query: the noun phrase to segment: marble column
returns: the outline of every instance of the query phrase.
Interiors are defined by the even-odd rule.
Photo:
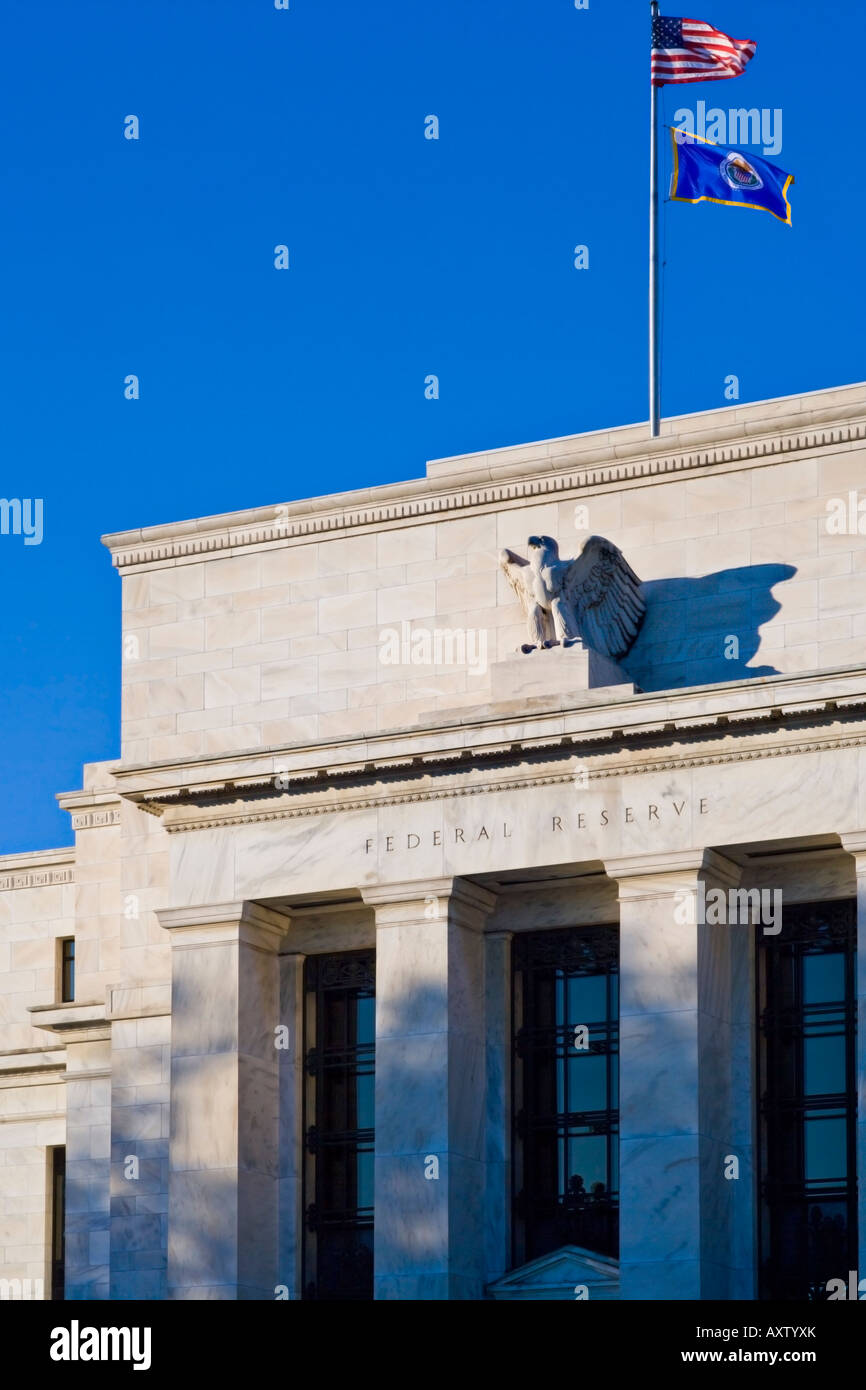
[[[275,1045],[280,1018],[279,948],[289,918],[251,902],[159,911],[159,920],[172,936],[171,1095],[169,1169],[168,1297],[174,1299],[273,1299],[280,1280],[278,1264],[279,1195],[278,1126],[280,1053]]]
[[[512,1029],[511,988],[511,945],[513,933],[505,930],[485,933],[486,1017],[486,1044],[487,1066],[485,1120],[486,1168],[485,1203],[485,1284],[501,1278],[510,1268],[511,1150],[512,1137],[511,1094]]]
[[[856,876],[857,924],[856,954],[856,1008],[857,1026],[856,1049],[857,1086],[857,1124],[856,1153],[858,1188],[858,1231],[859,1249],[858,1280],[866,1277],[866,831],[840,835],[843,848],[853,856]]]
[[[303,1187],[304,1134],[303,1129],[304,1078],[303,1014],[304,954],[295,953],[280,957],[281,1021],[286,1030],[285,1047],[279,1050],[279,1234],[278,1283],[281,1287],[281,1296],[296,1301],[302,1297],[302,1259],[304,1232]]]
[[[607,861],[606,872],[618,882],[620,909],[620,1263],[622,1299],[748,1299],[754,1296],[753,1127],[753,926],[698,923],[698,887],[728,889],[737,887],[741,869],[720,855],[708,849]]]
[[[376,915],[375,1230],[374,1242],[375,1298],[390,1300],[481,1299],[484,1285],[485,1101],[486,1096],[484,922],[495,902],[494,895],[466,880],[449,879],[366,887],[361,893]]]
[[[66,1144],[65,1297],[67,1301],[108,1299],[110,1295],[109,1271],[110,1213],[110,1047],[108,1027],[104,1031],[90,1030],[88,1041],[66,1041]]]
[[[30,1007],[34,1026],[54,1034],[65,1044],[66,1201],[65,1206],[65,1300],[70,1301],[110,1300],[110,1248],[111,1088],[111,1029],[103,1003],[79,1001]]]

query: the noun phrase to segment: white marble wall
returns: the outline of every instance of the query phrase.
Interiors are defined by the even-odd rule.
[[[51,1297],[51,1254],[46,1235],[51,1228],[50,1148],[65,1143],[65,1088],[62,1078],[62,1063],[57,1055],[46,1054],[44,1070],[0,1074],[0,1279],[20,1280],[22,1297],[28,1289],[32,1298]]]
[[[46,1235],[50,1229],[49,1148],[65,1143],[66,1088],[63,1081],[64,1051],[50,1035],[34,1027],[30,1006],[51,1003],[56,997],[57,938],[73,934],[74,910],[74,850],[0,856],[0,958],[0,1278],[25,1281],[20,1287],[36,1297],[50,1297],[50,1252]]]
[[[220,530],[218,517],[165,528],[166,550],[175,540],[183,547],[176,555],[124,567],[123,751],[126,762],[169,761],[349,736],[410,725],[432,711],[481,705],[491,698],[490,665],[514,651],[525,635],[519,605],[497,562],[501,546],[524,550],[527,535],[541,532],[557,536],[563,556],[576,554],[588,533],[601,533],[620,546],[647,587],[648,611],[643,631],[623,665],[640,687],[653,690],[861,663],[864,626],[863,534],[831,534],[826,506],[861,486],[866,458],[862,443],[841,433],[818,450],[804,428],[802,445],[772,456],[756,444],[748,457],[724,456],[711,469],[628,477],[595,473],[596,485],[565,488],[534,501],[506,495],[493,501],[489,483],[538,474],[540,494],[551,467],[584,473],[622,457],[639,461],[646,452],[628,428],[437,462],[427,482],[380,490],[381,520],[260,543],[241,544],[243,514],[227,519],[239,541],[228,551],[192,553],[204,530]],[[668,422],[664,448],[670,453],[761,441],[804,422],[847,424],[864,401],[863,387],[852,387]],[[467,657],[423,665],[386,660],[382,632],[471,631],[483,636],[485,661]],[[395,521],[386,501],[452,494],[453,505]],[[345,512],[375,518],[364,492],[333,499]],[[134,545],[130,535],[107,540],[121,554]],[[466,480],[482,485],[467,506]]]
[[[46,1045],[49,1040],[44,1033],[35,1031],[29,1010],[32,1005],[52,1003],[58,996],[57,961],[57,940],[73,934],[76,910],[76,890],[73,850],[57,850],[28,855],[3,856],[0,860],[0,878],[11,886],[0,889],[0,1052],[9,1053]],[[63,882],[50,882],[51,878],[67,879]],[[14,886],[18,881],[32,886]],[[85,972],[88,963],[85,951]]]
[[[41,1279],[45,1296],[50,1297],[50,1148],[65,1145],[67,1152],[67,1298],[76,1299],[109,1297],[108,1221],[109,1093],[108,1042],[88,1033],[88,1041],[72,1041],[62,1032],[42,1027],[45,1008],[60,1001],[59,938],[76,937],[76,1000],[100,1001],[117,970],[118,901],[114,891],[119,876],[118,829],[113,809],[119,800],[111,794],[104,764],[87,767],[82,792],[62,800],[75,815],[76,847],[0,858],[0,1233],[0,1277]]]
[[[696,848],[799,838],[811,841],[856,829],[866,808],[866,756],[858,750],[830,747],[789,756],[597,778],[582,788],[572,779],[582,760],[565,751],[558,766],[539,770],[537,779],[526,767],[520,787],[391,804],[355,809],[350,791],[346,810],[177,833],[169,837],[173,905],[241,899],[301,899],[343,887],[348,893],[381,883],[448,876],[493,875],[518,866],[530,870],[602,863],[607,858],[643,853],[666,854]]]

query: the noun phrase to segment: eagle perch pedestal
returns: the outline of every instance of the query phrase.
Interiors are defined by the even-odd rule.
[[[617,546],[603,537],[591,536],[584,543],[577,559],[560,560],[557,541],[544,535],[528,537],[528,560],[505,548],[499,553],[500,564],[523,609],[527,625],[527,640],[515,656],[492,666],[494,699],[510,699],[633,684],[617,662],[631,649],[646,613],[641,583]]]

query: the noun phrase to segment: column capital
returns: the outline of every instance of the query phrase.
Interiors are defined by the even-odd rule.
[[[377,925],[393,925],[421,920],[436,920],[443,916],[460,925],[482,931],[485,919],[495,907],[496,895],[481,886],[459,877],[441,877],[362,886],[359,890],[365,903],[376,910]],[[445,903],[445,911],[439,906]]]
[[[839,838],[843,849],[853,856],[855,862],[855,871],[858,875],[866,872],[866,831],[841,832]]]
[[[730,887],[738,887],[742,873],[741,867],[717,851],[705,848],[668,852],[663,851],[603,860],[607,875],[618,882],[619,899],[652,898],[663,897],[675,892],[697,887],[699,881]]]
[[[276,952],[290,925],[290,911],[277,911],[252,901],[241,900],[233,902],[157,909],[156,914],[161,926],[171,932],[172,946],[215,944],[235,940],[267,950]]]

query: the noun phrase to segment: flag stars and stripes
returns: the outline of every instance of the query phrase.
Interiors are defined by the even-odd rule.
[[[654,16],[652,24],[651,80],[654,85],[725,79],[741,75],[756,51],[756,42],[735,40],[704,21],[670,17]]]

